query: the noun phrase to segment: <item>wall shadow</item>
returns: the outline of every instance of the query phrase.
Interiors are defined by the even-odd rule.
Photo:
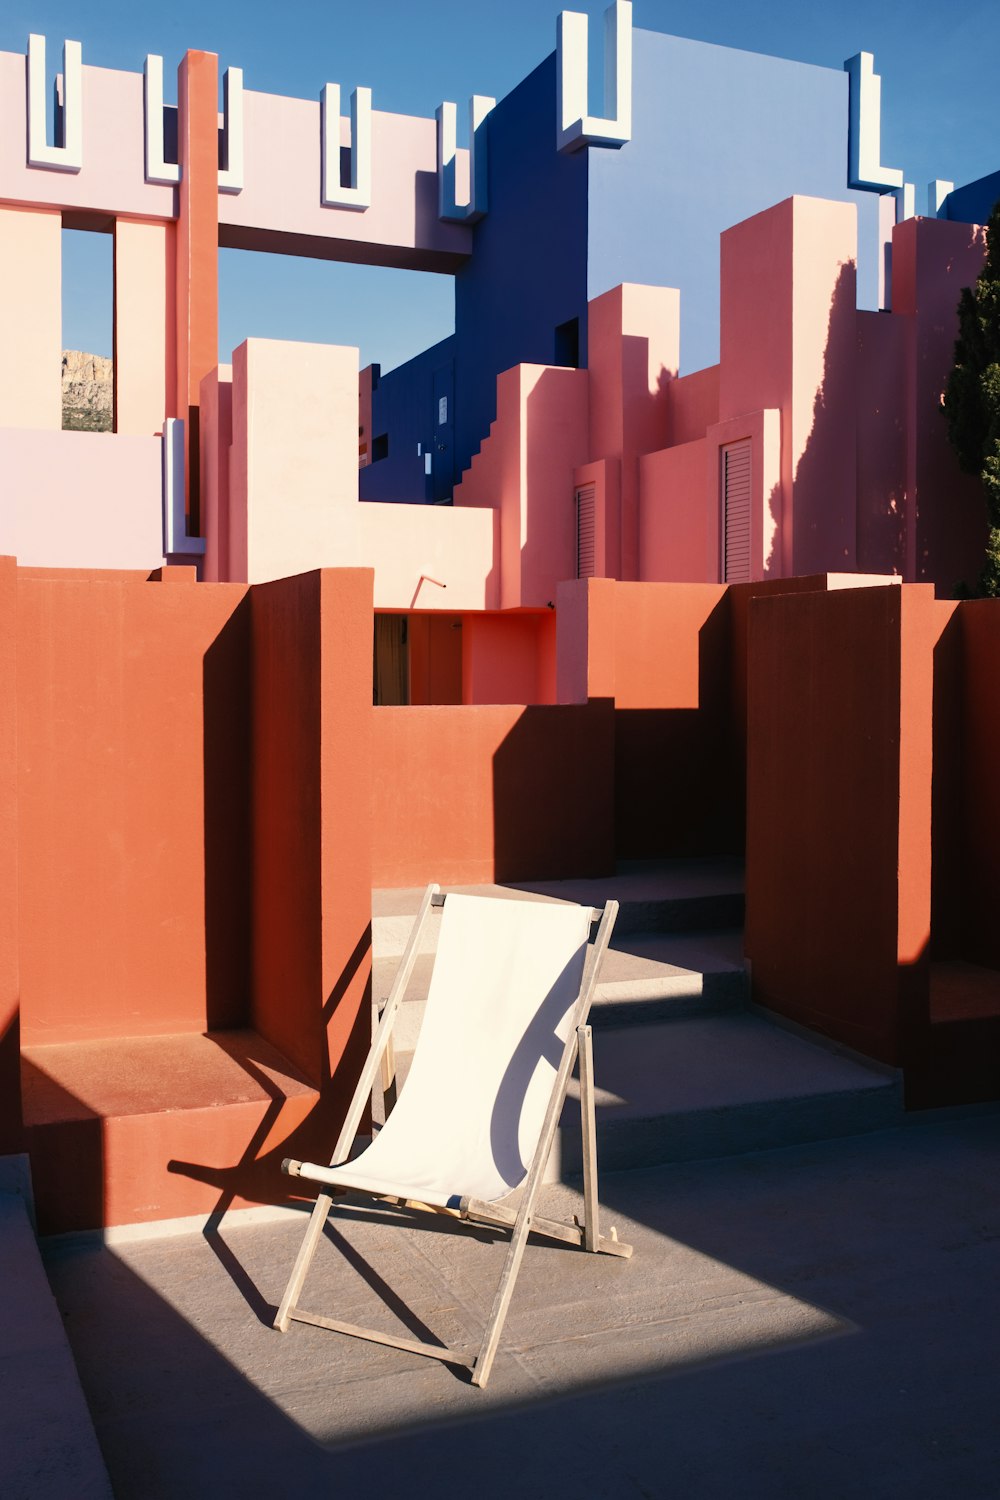
[[[206,994],[206,1029],[210,1031],[249,1025],[250,1019],[251,882],[252,858],[250,769],[252,752],[250,596],[247,592],[203,655],[203,732]]]

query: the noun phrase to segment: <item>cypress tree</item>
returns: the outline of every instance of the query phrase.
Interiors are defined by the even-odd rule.
[[[949,429],[949,437],[962,469],[979,477],[983,486],[989,527],[985,560],[977,591],[981,596],[1000,597],[1000,200],[991,212],[987,228],[987,256],[974,288],[963,288],[958,308],[959,330],[953,367],[945,391],[943,406]]]

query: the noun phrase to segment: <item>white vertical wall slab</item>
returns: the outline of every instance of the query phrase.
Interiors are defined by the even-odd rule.
[[[482,218],[488,210],[488,168],[486,118],[497,102],[492,97],[473,95],[469,105],[470,160],[469,165],[469,198],[464,204],[457,201],[456,165],[457,157],[457,108],[454,102],[444,101],[436,111],[437,129],[437,166],[439,218],[447,222],[473,223]]]
[[[244,124],[243,101],[243,72],[241,68],[232,67],[226,69],[223,78],[224,121],[223,130],[223,164],[218,171],[218,187],[220,192],[235,194],[240,192],[244,185]]]
[[[145,179],[149,183],[176,184],[181,181],[181,166],[175,162],[167,162],[165,158],[163,111],[163,57],[155,54],[147,54],[144,65]]]
[[[927,213],[928,217],[936,218],[941,216],[941,210],[947,197],[954,189],[954,182],[946,180],[936,179],[928,183],[927,194]]]
[[[75,173],[80,171],[83,165],[82,48],[80,42],[69,40],[64,41],[61,100],[57,112],[57,133],[62,139],[52,144],[48,143],[46,112],[46,42],[44,36],[31,33],[28,40],[28,73],[27,96],[28,134],[28,166]]]
[[[162,455],[163,552],[165,556],[191,555],[197,556],[205,552],[205,538],[187,535],[185,507],[185,452],[184,423],[182,419],[168,418],[163,423]]]
[[[632,138],[632,0],[615,0],[605,13],[604,117],[589,116],[588,18],[587,14],[568,11],[561,12],[557,20],[557,148],[566,153],[591,145],[620,147]]]
[[[874,72],[873,55],[867,52],[860,52],[843,63],[849,77],[849,187],[859,190],[893,190],[904,186],[902,170],[882,166],[880,133],[881,123],[881,78]]]
[[[350,183],[342,184],[340,165],[341,136],[340,85],[327,83],[321,92],[321,144],[322,202],[324,206],[349,208],[363,211],[371,206],[372,157],[371,152],[371,89],[366,87],[356,87],[351,97]]]

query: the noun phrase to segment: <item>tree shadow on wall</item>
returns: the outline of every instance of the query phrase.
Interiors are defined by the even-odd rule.
[[[856,264],[852,261],[841,264],[830,300],[821,382],[814,396],[811,431],[792,477],[794,496],[782,496],[776,488],[769,498],[772,543],[764,564],[765,577],[774,569],[793,576],[852,569],[856,566],[856,340]],[[790,434],[783,434],[783,447],[790,441]]]

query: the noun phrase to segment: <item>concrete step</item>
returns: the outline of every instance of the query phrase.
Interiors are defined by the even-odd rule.
[[[628,1026],[689,1016],[716,1014],[742,1008],[748,1000],[748,977],[742,954],[742,932],[738,931],[702,934],[632,934],[617,938],[606,956],[591,1013],[591,1022],[599,1028]],[[419,955],[395,1028],[396,1049],[410,1052],[416,1043],[434,963],[433,952]],[[398,956],[376,957],[373,968],[373,996],[381,1003],[387,998],[398,967]]]
[[[621,904],[615,930],[616,938],[636,933],[683,933],[731,930],[742,926],[744,907],[743,866],[738,859],[721,858],[702,860],[647,861],[623,862],[610,876],[577,880],[529,882],[506,885],[490,884],[444,888],[463,894],[550,901],[570,901],[598,906],[613,898]],[[373,941],[376,958],[402,954],[423,893],[423,887],[373,890]],[[428,926],[422,946],[423,952],[435,952],[439,919],[434,916]]]
[[[618,1170],[731,1155],[868,1132],[900,1123],[903,1109],[899,1075],[792,1032],[760,1014],[747,1012],[690,1018],[608,1030],[594,1034],[599,1159],[603,1170]],[[576,1083],[561,1122],[558,1147],[549,1166],[549,1181],[579,1173],[582,1165]],[[409,1054],[396,1057],[400,1081],[404,1087]]]
[[[55,1500],[71,1495],[76,1500],[112,1500],[112,1490],[64,1328],[44,1271],[24,1198],[0,1191],[0,1284],[4,1289],[3,1336],[0,1340],[0,1494],[12,1500]]]

